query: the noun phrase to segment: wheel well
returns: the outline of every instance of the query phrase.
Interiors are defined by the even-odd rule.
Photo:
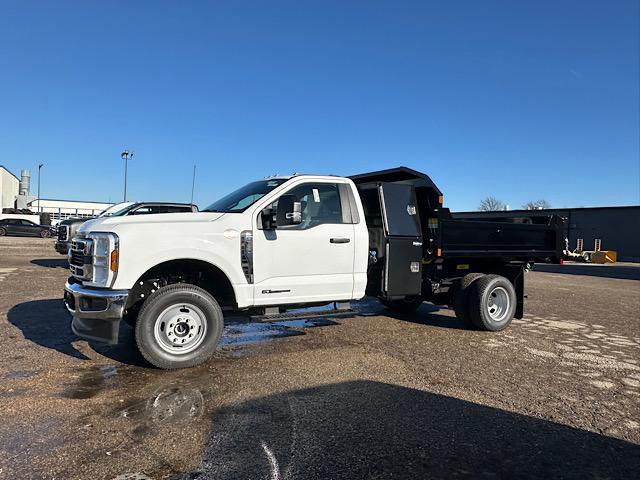
[[[187,283],[199,286],[215,297],[222,307],[227,306],[235,307],[236,303],[235,293],[230,281],[224,272],[214,265],[204,261],[192,259],[180,259],[164,262],[153,267],[144,273],[135,283],[129,294],[126,309],[134,312],[139,309],[146,298],[157,289],[170,284]]]

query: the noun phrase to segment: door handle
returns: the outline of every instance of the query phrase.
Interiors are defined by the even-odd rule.
[[[341,243],[348,243],[350,242],[350,238],[330,238],[330,243],[338,244]]]

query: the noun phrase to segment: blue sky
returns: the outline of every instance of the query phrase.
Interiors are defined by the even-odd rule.
[[[198,164],[195,201],[203,206],[242,183],[274,173],[309,172],[345,175],[404,165],[428,172],[445,194],[445,205],[454,210],[475,209],[482,196],[494,195],[516,209],[529,199],[545,198],[556,207],[636,204],[640,203],[639,90],[639,9],[637,1],[484,1],[452,2],[358,1],[40,2],[5,0],[0,4],[0,162],[18,174],[21,168],[35,169],[43,161],[42,197],[113,201],[122,199],[123,165],[119,155],[124,146],[136,152],[128,170],[130,199],[189,201],[193,163]]]

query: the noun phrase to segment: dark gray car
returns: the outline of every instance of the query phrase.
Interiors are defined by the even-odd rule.
[[[37,223],[24,219],[17,219],[6,219],[0,220],[0,236],[10,235],[19,236],[33,236],[45,238],[49,238],[54,234],[54,230],[50,226],[35,224]]]

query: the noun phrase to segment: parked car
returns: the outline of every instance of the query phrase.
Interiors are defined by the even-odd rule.
[[[192,215],[153,215],[142,218],[100,218],[84,223],[73,241],[69,259],[71,275],[65,287],[65,303],[73,316],[72,329],[80,337],[117,344],[120,320],[135,325],[136,348],[152,365],[168,369],[192,366],[207,360],[215,351],[223,330],[223,307],[229,311],[251,309],[261,311],[270,322],[288,308],[335,303],[338,311],[348,309],[348,302],[368,295],[380,299],[385,306],[410,317],[424,301],[452,305],[458,317],[482,330],[497,331],[507,328],[513,318],[524,318],[524,274],[533,262],[558,261],[562,255],[562,231],[557,221],[542,225],[455,220],[443,205],[443,195],[428,175],[403,167],[349,177],[305,175],[269,178],[251,183]]]
[[[197,212],[198,208],[196,205],[179,203],[151,202],[123,202],[111,206],[99,214],[97,218],[126,216],[129,215],[140,215],[164,213]],[[89,218],[71,218],[59,222],[57,231],[58,239],[54,247],[57,252],[66,256],[71,245],[71,241],[82,224],[94,217]]]
[[[55,230],[51,226],[41,225],[35,223],[29,220],[21,219],[17,219],[6,219],[0,220],[0,236],[10,235],[19,236],[38,236],[44,238],[49,238],[55,234]]]

